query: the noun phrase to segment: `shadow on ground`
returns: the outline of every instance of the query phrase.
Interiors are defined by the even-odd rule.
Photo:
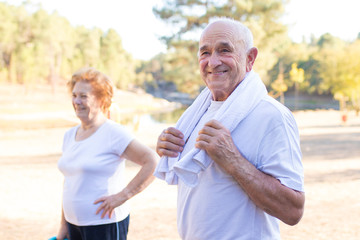
[[[325,134],[311,135],[301,136],[301,146],[304,160],[322,160],[349,159],[358,158],[360,155],[360,133],[359,132],[355,133],[337,133]]]
[[[358,180],[360,179],[360,169],[345,169],[347,170],[329,172],[320,174],[319,173],[313,174],[307,174],[306,177],[306,184],[317,183],[323,183],[338,182],[342,182]]]

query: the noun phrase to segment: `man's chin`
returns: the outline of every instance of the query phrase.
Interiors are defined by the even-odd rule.
[[[213,89],[209,88],[212,93],[213,100],[216,101],[225,101],[230,94],[227,91],[219,89]]]

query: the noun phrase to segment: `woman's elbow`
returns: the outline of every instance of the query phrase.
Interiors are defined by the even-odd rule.
[[[151,150],[147,155],[147,159],[145,163],[145,164],[148,168],[149,170],[150,168],[151,172],[155,172],[154,171],[157,165],[157,155]]]

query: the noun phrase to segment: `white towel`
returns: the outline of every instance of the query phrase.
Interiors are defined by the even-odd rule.
[[[267,93],[266,88],[257,73],[250,71],[244,79],[222,105],[213,118],[222,123],[231,133],[235,128],[256,106]],[[163,156],[160,160],[155,170],[154,175],[172,185],[178,184],[178,177],[188,186],[193,187],[197,185],[198,181],[198,174],[209,166],[212,161],[205,151],[194,147],[186,155],[179,157],[169,157]],[[184,140],[188,139],[198,122],[210,105],[212,98],[210,90],[206,87],[195,100],[191,106],[185,111],[178,121],[175,127],[184,134]]]

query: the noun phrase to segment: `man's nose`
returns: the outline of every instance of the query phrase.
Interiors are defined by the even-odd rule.
[[[209,62],[208,63],[209,67],[214,68],[220,65],[221,65],[221,61],[217,53],[216,52],[212,54],[211,54],[209,58]]]

